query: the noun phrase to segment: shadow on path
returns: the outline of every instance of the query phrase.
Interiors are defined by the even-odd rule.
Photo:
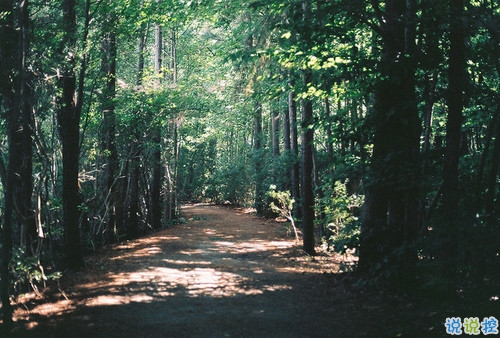
[[[283,236],[283,224],[258,218],[240,210],[204,205],[187,205],[182,210],[187,223],[156,233],[151,236],[108,248],[88,259],[87,270],[64,279],[60,289],[46,294],[43,299],[30,299],[17,311],[18,329],[15,336],[26,337],[357,337],[394,336],[409,329],[400,321],[395,323],[385,315],[390,304],[353,295],[349,290],[348,279],[337,272],[339,264],[331,257],[326,256],[314,258],[304,256],[298,245]]]

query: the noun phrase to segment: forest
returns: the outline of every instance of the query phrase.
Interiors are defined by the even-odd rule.
[[[84,266],[84,257],[107,245],[127,241],[183,222],[180,205],[196,202],[252,207],[263,217],[285,216],[297,229],[304,254],[314,256],[318,250],[355,253],[359,260],[351,272],[366,288],[386,288],[396,292],[499,303],[500,275],[500,3],[495,0],[138,0],[0,0],[0,280],[3,326],[12,326],[13,299],[25,291],[42,289],[49,282]]]

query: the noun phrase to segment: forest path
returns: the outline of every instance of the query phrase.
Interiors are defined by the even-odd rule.
[[[307,257],[293,240],[285,235],[284,224],[254,216],[244,210],[211,205],[198,204],[183,206],[182,215],[187,222],[137,240],[107,248],[88,258],[85,271],[64,279],[59,289],[45,294],[43,298],[21,298],[16,317],[18,328],[16,336],[37,337],[324,337],[373,336],[389,332],[387,313],[379,300],[366,300],[351,293],[342,274],[336,274],[339,265],[333,256]]]

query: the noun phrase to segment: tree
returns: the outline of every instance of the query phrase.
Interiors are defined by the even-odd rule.
[[[29,3],[34,30],[27,15],[28,2],[1,1],[0,99],[2,142],[6,146],[0,161],[2,221],[2,281],[21,273],[9,262],[12,251],[22,264],[33,250],[47,265],[65,255],[65,267],[76,268],[84,263],[80,255],[113,240],[135,237],[174,221],[182,201],[204,201],[255,206],[260,214],[270,210],[266,188],[272,184],[292,194],[295,220],[302,220],[305,252],[314,253],[316,225],[329,244],[360,248],[359,270],[376,281],[384,281],[393,286],[411,285],[419,267],[435,266],[450,285],[467,278],[466,285],[482,286],[489,279],[498,249],[494,239],[498,238],[500,129],[498,89],[499,78],[499,5],[493,1],[386,0],[382,1],[264,0],[247,3],[240,1],[145,1],[133,4],[119,0],[107,4],[64,0],[62,13],[54,1]],[[4,282],[1,295],[5,304],[12,292]],[[48,236],[42,245],[36,230]]]
[[[112,237],[116,230],[121,231],[123,224],[123,193],[119,192],[122,183],[119,178],[120,174],[119,162],[115,136],[117,131],[115,110],[116,94],[116,60],[117,56],[116,35],[116,18],[113,8],[108,8],[106,4],[108,13],[104,15],[103,22],[102,61],[101,70],[104,81],[104,86],[101,99],[103,127],[104,132],[102,145],[104,157],[106,159],[104,179],[105,195],[107,199],[105,202],[108,216],[104,242],[108,243],[112,241]]]
[[[80,88],[77,94],[77,86],[75,70],[76,45],[77,33],[76,8],[75,0],[64,0],[62,4],[63,14],[63,38],[61,51],[62,55],[61,68],[59,78],[62,91],[60,99],[60,105],[57,117],[62,146],[63,162],[63,195],[64,240],[65,256],[65,266],[70,269],[78,269],[84,265],[80,242],[79,219],[79,210],[80,200],[78,180],[79,169],[80,139],[80,121],[82,102],[84,67],[82,67],[79,79]]]
[[[379,2],[372,2],[379,23],[383,52],[380,62],[380,77],[377,83],[371,115],[375,128],[373,153],[366,196],[365,211],[361,236],[359,270],[379,276],[383,273],[389,276],[389,281],[393,286],[405,288],[413,284],[415,276],[416,252],[415,248],[417,211],[419,155],[420,122],[418,116],[415,89],[415,16],[416,10],[415,1],[387,0],[383,12]]]
[[[302,182],[301,186],[302,190],[302,219],[303,241],[303,248],[305,252],[311,255],[315,254],[314,224],[315,212],[315,203],[313,177],[314,129],[313,124],[313,109],[311,99],[307,98],[302,101],[302,108],[303,112],[302,123]],[[311,82],[311,74],[309,70],[303,70],[303,84],[306,89]]]
[[[262,141],[263,137],[262,126],[262,106],[260,102],[256,102],[254,105],[253,118],[253,143],[255,174],[255,205],[257,214],[262,215],[265,209],[265,196],[266,188],[264,183],[265,175],[265,170],[263,161],[262,163],[263,148]]]
[[[303,241],[303,248],[305,252],[312,255],[315,254],[314,224],[315,212],[315,205],[313,175],[314,132],[313,109],[312,101],[310,97],[305,97],[302,101],[302,180],[301,184],[302,198],[302,219]],[[305,43],[311,34],[309,27],[312,13],[310,8],[311,4],[308,0],[304,0],[302,4],[302,18],[304,26],[300,36],[301,42]],[[302,71],[302,83],[304,92],[307,92],[312,80],[312,71],[305,67]],[[306,44],[307,51],[311,47]]]
[[[462,112],[464,105],[464,94],[466,80],[464,12],[465,0],[451,0],[450,5],[450,44],[448,77],[449,81],[447,102],[448,106],[448,111],[446,133],[446,144],[443,169],[443,222],[439,230],[444,237],[442,250],[443,276],[450,292],[454,291],[457,250],[458,246],[456,234],[456,228],[460,218],[459,207],[459,162],[462,138],[462,125],[463,117]]]
[[[16,33],[15,14],[15,2],[3,1],[0,4],[0,33],[3,37],[0,43],[0,49],[1,75],[4,80],[0,86],[0,108],[3,108],[7,122],[8,145],[9,149],[7,167],[2,178],[2,183],[4,190],[5,210],[4,221],[2,225],[1,232],[2,257],[0,270],[1,274],[0,295],[1,299],[4,325],[5,332],[9,332],[13,324],[12,314],[13,310],[10,300],[10,261],[12,257],[12,248],[13,244],[12,233],[15,204],[15,189],[17,169],[14,165],[16,158],[16,140],[21,121],[21,113],[19,104],[20,84],[20,57],[17,46],[21,37]],[[2,167],[5,171],[5,165],[2,161]]]
[[[141,111],[133,111],[133,122],[131,135],[132,137],[130,148],[130,153],[128,181],[128,198],[125,203],[127,211],[126,230],[127,238],[130,239],[136,238],[139,232],[138,226],[139,220],[139,206],[140,194],[139,190],[140,170],[140,163],[142,158],[140,142],[141,140],[141,128],[142,120],[140,119]],[[144,71],[144,57],[146,34],[146,28],[143,23],[138,29],[137,48],[137,55],[136,76],[135,85],[137,90],[142,90]]]
[[[5,1],[0,4],[0,33],[3,37],[0,46],[0,74],[4,80],[0,86],[0,109],[4,114],[7,131],[7,164],[0,158],[1,178],[4,194],[4,220],[0,232],[1,255],[0,276],[0,297],[2,304],[4,325],[7,333],[12,326],[12,313],[13,309],[10,303],[11,263],[14,240],[19,244],[25,256],[32,256],[36,254],[34,245],[37,235],[34,212],[32,206],[33,181],[32,176],[33,165],[32,142],[33,121],[32,110],[32,76],[28,68],[28,61],[30,36],[29,2],[18,3]]]
[[[161,228],[162,221],[161,212],[162,208],[161,203],[162,169],[161,160],[161,128],[158,121],[153,118],[153,130],[152,140],[153,144],[152,157],[152,167],[151,192],[151,208],[150,212],[151,222],[153,229],[157,229]],[[156,78],[155,80],[157,89],[159,89],[161,82],[162,68],[163,36],[163,31],[160,23],[155,23],[155,35],[154,58],[154,70]]]

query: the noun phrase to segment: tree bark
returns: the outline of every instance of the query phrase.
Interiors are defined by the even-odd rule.
[[[69,269],[80,269],[84,264],[80,244],[79,217],[78,207],[80,202],[78,181],[80,148],[79,137],[80,110],[77,104],[77,92],[75,70],[76,21],[75,0],[63,0],[63,22],[64,26],[63,45],[63,51],[66,50],[62,67],[60,80],[62,91],[58,116],[59,131],[62,144],[63,166],[63,211],[64,235],[65,267]]]
[[[254,157],[255,179],[255,206],[256,210],[259,215],[263,214],[265,207],[265,200],[264,171],[262,157],[262,106],[259,102],[254,104],[253,121],[253,145]]]
[[[315,251],[314,226],[315,213],[314,184],[313,180],[314,170],[313,162],[314,146],[313,142],[314,138],[313,115],[313,110],[311,98],[307,98],[302,101],[303,110],[302,125],[302,220],[303,242],[303,249],[307,254],[314,255]],[[308,70],[303,70],[303,83],[305,89],[311,83],[311,72]]]
[[[151,221],[153,229],[159,229],[162,225],[162,220],[161,193],[162,177],[161,154],[161,128],[158,121],[153,120],[152,143],[153,141],[152,162],[151,198],[151,208],[150,212],[151,216]],[[161,25],[157,23],[155,26],[155,37],[154,60],[154,67],[156,78],[156,84],[158,90],[161,83],[162,59],[162,29]]]
[[[328,159],[328,163],[333,163],[334,157],[334,153],[333,144],[334,146],[332,135],[331,111],[331,107],[329,98],[328,97],[324,99],[325,111],[325,116],[326,124],[325,129],[327,140],[326,139],[327,149]],[[331,173],[333,176],[333,169]]]
[[[314,255],[315,251],[314,226],[315,212],[314,183],[314,142],[314,130],[313,107],[311,97],[302,98],[302,142],[301,146],[302,152],[302,158],[301,199],[303,242],[303,249],[307,254]],[[309,0],[302,0],[302,20],[304,28],[301,32],[301,41],[307,50],[311,48],[310,44],[308,39],[311,33],[310,24],[311,26],[311,5]],[[309,69],[302,69],[302,91],[306,93],[312,81],[312,71]]]
[[[4,107],[7,126],[8,156],[8,162],[5,169],[4,194],[4,207],[3,222],[0,233],[1,237],[2,251],[0,270],[0,296],[2,304],[3,320],[3,327],[5,334],[9,334],[13,325],[13,308],[10,302],[10,284],[11,280],[10,263],[12,256],[13,240],[12,236],[14,223],[15,207],[15,197],[18,169],[15,164],[18,160],[17,155],[19,143],[19,128],[22,124],[22,117],[20,107],[21,82],[20,77],[22,71],[18,45],[20,39],[15,22],[15,2],[4,1],[0,3],[0,36],[3,36],[0,40],[0,74],[3,79],[0,83],[0,103]]]
[[[291,185],[291,193],[294,200],[295,200],[293,212],[293,216],[297,219],[302,218],[301,205],[300,176],[300,163],[298,157],[299,148],[298,145],[297,111],[296,99],[294,92],[290,90],[288,97],[288,109],[290,124],[291,168],[290,167]],[[292,79],[291,84],[293,88],[294,82]]]
[[[280,125],[279,121],[280,117],[279,110],[277,109],[273,109],[272,112],[271,122],[272,128],[272,143],[273,157],[275,158],[279,157],[280,153],[280,144],[279,139],[280,141],[279,129],[280,131],[279,125]]]
[[[290,162],[291,156],[291,148],[290,125],[290,116],[288,107],[284,107],[282,123],[283,135],[283,144],[285,157],[286,161],[285,164],[287,169]],[[282,190],[289,191],[291,190],[291,180],[288,176],[292,175],[288,175],[284,179],[283,183]]]
[[[164,194],[166,199],[164,209],[164,214],[166,222],[169,222],[178,216],[177,215],[180,211],[178,207],[177,184],[176,185],[177,179],[178,169],[177,165],[179,156],[179,141],[178,132],[180,128],[181,120],[175,111],[169,123],[168,134],[166,138],[170,138],[170,142],[167,141],[163,143],[170,143],[171,147],[166,146],[166,159],[164,169],[166,185]],[[172,28],[170,35],[170,61],[171,81],[174,86],[176,85],[178,80],[177,76],[177,33],[176,28]]]
[[[119,164],[115,138],[116,132],[115,100],[116,92],[116,56],[117,58],[116,34],[114,30],[114,18],[112,7],[103,27],[104,35],[102,43],[103,54],[102,65],[102,69],[103,77],[105,82],[103,90],[102,101],[102,113],[104,134],[103,151],[106,162],[105,171],[105,195],[109,199],[105,202],[108,216],[105,234],[104,242],[109,243],[113,241],[113,237],[122,227],[123,223],[123,194],[119,194]]]
[[[130,154],[129,176],[127,194],[128,198],[126,204],[127,213],[126,228],[127,238],[132,239],[137,237],[139,233],[139,196],[140,164],[142,156],[140,144],[142,123],[141,112],[139,111],[134,114],[135,118],[132,127],[132,138]],[[136,90],[141,90],[144,70],[144,59],[145,43],[146,29],[145,25],[141,25],[137,42],[137,48],[138,56],[137,63],[136,86]]]
[[[491,225],[494,226],[495,222],[495,196],[497,196],[497,178],[499,174],[500,162],[500,122],[497,116],[494,126],[494,144],[493,149],[491,153],[491,166],[488,174],[486,178],[486,190],[487,192],[485,196],[485,210]],[[500,114],[500,109],[497,109],[497,114]],[[498,204],[498,198],[497,201]]]
[[[273,157],[273,161],[272,174],[274,182],[277,182],[279,179],[279,167],[281,163],[279,162],[280,152],[280,113],[277,107],[273,107],[271,113],[271,145]]]
[[[389,276],[386,281],[394,287],[403,288],[410,288],[415,278],[416,251],[414,245],[417,226],[419,151],[420,122],[418,116],[415,91],[414,14],[415,9],[412,1],[392,0],[386,1],[385,18],[382,28],[384,52],[381,61],[381,79],[376,89],[374,106],[371,110],[375,125],[374,147],[365,200],[364,217],[361,231],[359,271],[377,276]]]
[[[465,70],[465,29],[463,24],[465,0],[450,0],[450,41],[449,64],[449,82],[447,103],[448,109],[445,153],[443,167],[443,185],[442,189],[443,207],[443,220],[439,232],[442,242],[440,253],[442,266],[442,277],[446,285],[446,289],[453,293],[455,289],[457,244],[457,227],[460,218],[459,207],[459,188],[458,169],[460,156],[464,99],[463,93],[465,88],[466,77]]]

